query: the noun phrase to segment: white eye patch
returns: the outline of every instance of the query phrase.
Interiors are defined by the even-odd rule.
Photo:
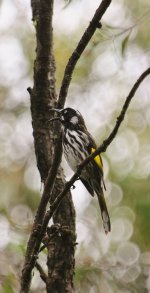
[[[78,117],[77,116],[73,116],[70,120],[71,123],[75,125],[78,123]]]

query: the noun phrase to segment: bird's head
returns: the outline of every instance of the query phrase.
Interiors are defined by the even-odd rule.
[[[83,118],[79,111],[77,111],[71,108],[66,108],[61,110],[59,109],[52,109],[53,111],[57,113],[57,117],[51,119],[50,121],[54,121],[56,120],[60,121],[65,128],[72,129],[81,129],[85,128],[85,123]]]

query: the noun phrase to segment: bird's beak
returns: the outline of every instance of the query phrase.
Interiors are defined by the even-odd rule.
[[[50,111],[56,112],[60,114],[61,114],[62,110],[63,109],[59,109],[53,108],[49,111],[52,112]],[[51,119],[48,121],[50,122],[58,120],[60,121],[62,119],[59,117],[55,117]]]

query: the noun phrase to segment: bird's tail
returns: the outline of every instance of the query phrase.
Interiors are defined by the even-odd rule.
[[[111,231],[111,226],[110,219],[106,204],[103,192],[102,188],[100,193],[97,193],[98,200],[101,212],[103,224],[104,229],[106,234]]]

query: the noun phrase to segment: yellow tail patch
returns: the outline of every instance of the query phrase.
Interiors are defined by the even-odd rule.
[[[103,165],[102,160],[100,155],[97,155],[94,159],[94,160],[100,169],[103,171]],[[94,153],[96,149],[92,148],[91,149],[91,153]]]

